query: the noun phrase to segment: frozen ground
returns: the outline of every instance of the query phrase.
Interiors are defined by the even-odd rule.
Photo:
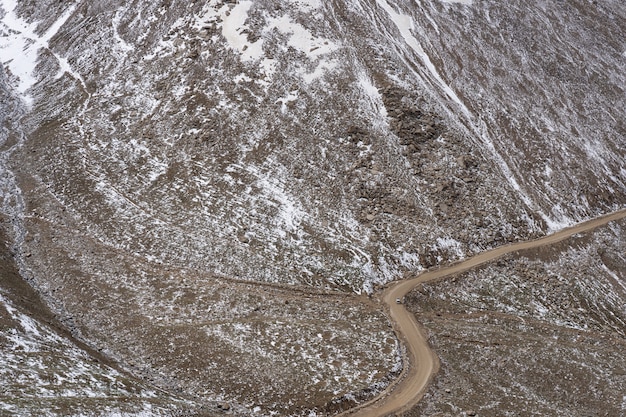
[[[21,275],[37,290],[57,319],[78,339],[120,364],[130,375],[214,409],[226,401],[238,412],[260,415],[330,415],[345,400],[369,398],[399,372],[399,345],[385,318],[368,296],[393,279],[509,242],[536,237],[574,222],[625,206],[624,39],[626,15],[620,1],[521,2],[471,1],[219,1],[4,1],[0,1],[0,184],[4,230]]]

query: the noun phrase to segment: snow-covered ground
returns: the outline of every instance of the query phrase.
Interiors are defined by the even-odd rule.
[[[68,6],[62,15],[48,28],[42,34],[38,34],[41,30],[37,22],[28,22],[16,14],[17,6],[17,0],[2,0],[0,6],[3,10],[4,16],[0,22],[0,47],[2,63],[5,67],[17,90],[22,96],[28,105],[32,105],[32,99],[28,90],[37,82],[35,70],[41,50],[50,51],[49,44],[51,39],[65,23],[75,10],[76,5]],[[73,70],[67,59],[52,52],[57,60],[60,67],[58,77],[67,72],[82,81],[81,77]]]

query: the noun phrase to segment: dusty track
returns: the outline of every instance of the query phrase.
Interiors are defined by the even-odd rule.
[[[405,369],[398,381],[377,397],[354,409],[343,412],[341,416],[354,415],[361,417],[381,417],[408,410],[416,404],[422,397],[428,384],[439,368],[439,361],[434,351],[430,349],[424,331],[413,315],[401,304],[396,304],[396,298],[402,298],[410,291],[420,284],[462,272],[512,252],[549,245],[566,239],[578,233],[586,232],[615,220],[626,218],[626,208],[605,216],[594,219],[535,240],[507,245],[478,254],[468,259],[450,266],[425,272],[414,278],[392,284],[383,292],[383,301],[388,311],[396,332],[407,348]]]

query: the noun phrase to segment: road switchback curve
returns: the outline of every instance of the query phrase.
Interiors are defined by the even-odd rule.
[[[538,239],[510,244],[480,253],[472,257],[449,266],[427,271],[413,278],[393,283],[384,290],[382,300],[398,337],[406,347],[404,370],[397,380],[383,393],[359,406],[339,414],[339,416],[382,417],[396,414],[408,410],[417,404],[424,394],[427,386],[439,369],[439,361],[435,353],[428,344],[426,332],[411,313],[403,305],[396,302],[420,284],[463,272],[512,252],[535,248],[559,242],[579,233],[586,232],[609,223],[626,217],[626,208],[576,225]]]

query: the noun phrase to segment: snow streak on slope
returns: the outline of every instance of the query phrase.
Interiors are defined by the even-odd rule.
[[[422,23],[420,32],[427,40],[435,61],[478,120],[475,124],[485,135],[484,143],[490,140],[515,175],[516,182],[528,195],[549,229],[557,229],[586,218],[592,213],[599,214],[598,205],[619,209],[625,187],[623,172],[624,127],[620,120],[625,107],[623,59],[620,55],[623,48],[623,35],[626,25],[626,16],[621,1],[611,1],[591,3],[586,1],[529,3],[516,1],[504,9],[494,2],[475,3],[472,7],[451,4],[443,6],[436,0],[421,1],[440,26],[436,34],[420,15],[413,16]],[[543,175],[546,165],[567,167],[553,170],[552,175]],[[567,202],[562,200],[564,195],[571,196]]]
[[[386,0],[377,0],[377,4],[386,12],[394,23],[406,43],[420,59],[437,85],[444,91],[448,98],[458,106],[470,128],[470,133],[480,140],[494,158],[511,186],[530,209],[537,212],[544,220],[548,226],[550,231],[555,231],[573,224],[573,220],[563,217],[558,221],[545,214],[522,188],[511,169],[496,149],[484,123],[477,121],[471,112],[441,75],[412,32],[416,29],[414,20],[411,16],[397,12]],[[452,1],[448,3],[461,3],[467,5],[471,4],[471,0],[465,1]],[[428,15],[427,17],[434,25],[438,32],[437,26]],[[416,72],[417,77],[421,75]],[[451,114],[456,113],[451,110]]]
[[[417,40],[411,32],[415,28],[413,19],[409,15],[405,15],[397,12],[392,8],[386,0],[377,0],[377,3],[387,12],[401,34],[405,41],[412,49],[422,61],[439,86],[443,89],[447,96],[457,104],[468,119],[472,119],[469,111],[456,94],[442,78],[432,62]]]
[[[17,82],[17,90],[28,104],[32,105],[32,98],[26,93],[37,81],[34,72],[40,49],[48,49],[50,39],[54,36],[72,14],[76,6],[72,5],[43,35],[37,35],[38,23],[29,23],[25,20],[17,16],[15,11],[17,4],[17,0],[1,0],[0,6],[4,11],[4,16],[0,22],[0,47],[2,64],[8,67]],[[53,52],[61,68],[60,73],[68,72],[84,85],[84,81],[77,73],[73,71],[66,58],[57,55]]]

